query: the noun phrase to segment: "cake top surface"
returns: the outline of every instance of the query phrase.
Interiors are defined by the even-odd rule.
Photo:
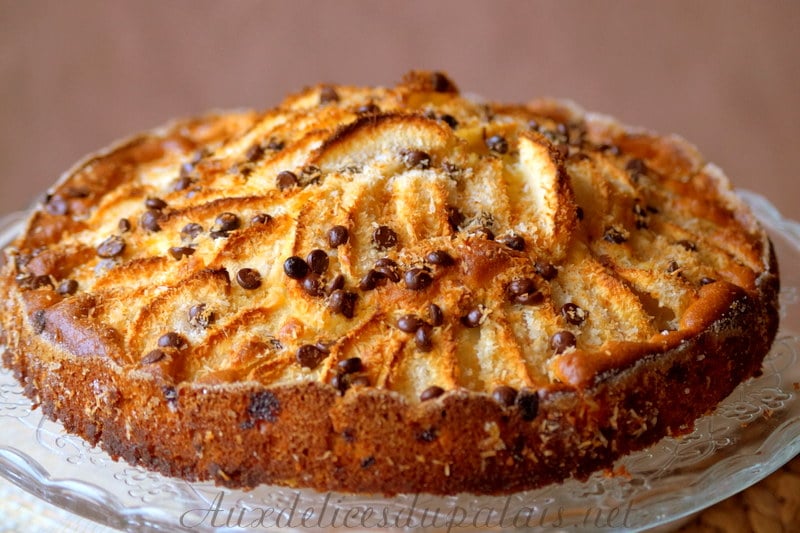
[[[709,324],[741,293],[754,290],[768,255],[758,224],[732,192],[724,175],[681,138],[633,130],[560,101],[541,100],[518,106],[481,102],[462,96],[452,81],[439,72],[411,72],[393,89],[319,85],[292,96],[272,110],[222,113],[177,122],[123,142],[78,164],[51,190],[8,256],[34,326],[69,355],[106,357],[113,364],[171,382],[209,386],[256,382],[268,386],[319,380],[340,387],[388,389],[413,400],[457,387],[481,393],[511,388],[584,387],[603,373],[628,366],[647,354],[668,350]]]

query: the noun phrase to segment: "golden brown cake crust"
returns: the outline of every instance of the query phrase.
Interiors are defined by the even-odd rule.
[[[8,346],[3,360],[46,414],[116,457],[174,476],[244,488],[266,483],[358,492],[503,493],[533,488],[610,467],[617,457],[686,431],[744,380],[757,373],[777,331],[778,272],[772,245],[749,210],[732,192],[724,176],[684,140],[633,130],[559,102],[539,101],[520,106],[478,103],[461,97],[454,83],[440,73],[416,72],[392,90],[319,85],[292,97],[270,112],[225,113],[175,123],[124,142],[85,160],[66,174],[31,217],[26,230],[0,258],[0,339]],[[330,234],[335,225],[345,228],[346,238]]]

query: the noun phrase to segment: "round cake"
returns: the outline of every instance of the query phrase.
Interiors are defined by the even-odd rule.
[[[687,431],[741,382],[758,373],[778,327],[778,272],[773,248],[763,229],[720,171],[683,139],[634,129],[560,101],[540,100],[520,105],[481,102],[461,95],[453,81],[440,72],[411,72],[394,89],[323,85],[302,90],[272,110],[222,113],[173,122],[93,154],[66,173],[32,212],[25,230],[0,257],[0,337],[6,349],[2,360],[45,414],[115,457],[172,476],[247,488],[267,484],[362,493],[505,493],[529,489],[611,468],[618,457]]]

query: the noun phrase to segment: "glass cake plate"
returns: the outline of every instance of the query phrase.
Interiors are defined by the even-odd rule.
[[[46,419],[31,405],[8,370],[0,369],[0,475],[38,497],[71,512],[124,531],[270,531],[343,530],[355,531],[398,530],[439,531],[584,531],[613,530],[636,531],[665,527],[736,493],[768,476],[800,452],[800,273],[800,223],[785,219],[764,197],[745,191],[739,193],[751,206],[773,238],[781,268],[781,327],[761,376],[739,386],[712,414],[697,421],[694,432],[680,438],[667,438],[652,447],[619,460],[613,473],[597,473],[585,482],[570,482],[502,497],[406,495],[391,497],[338,494],[265,486],[247,492],[173,479],[119,462],[79,438],[65,433],[60,424]],[[24,213],[0,218],[0,249],[23,229]]]

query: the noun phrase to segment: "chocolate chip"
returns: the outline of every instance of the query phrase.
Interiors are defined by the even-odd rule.
[[[556,354],[560,354],[573,347],[576,346],[576,336],[567,330],[557,332],[551,336],[550,342],[550,346]]]
[[[163,200],[159,198],[153,197],[148,197],[145,201],[145,206],[150,209],[160,211],[167,207],[167,203]]]
[[[397,327],[402,331],[408,333],[415,333],[424,323],[420,318],[415,315],[408,314],[400,317],[397,322]]]
[[[535,131],[539,131],[541,126],[540,125],[536,120],[532,119],[528,121],[527,125],[529,129]]]
[[[142,227],[149,231],[153,232],[157,232],[161,231],[161,227],[159,223],[160,216],[161,216],[159,212],[154,210],[148,210],[143,213],[140,219],[140,223]]]
[[[465,316],[461,317],[461,321],[463,325],[469,328],[475,328],[479,326],[483,317],[483,313],[480,308],[472,308]]]
[[[415,343],[418,349],[424,352],[430,351],[433,347],[433,341],[432,337],[433,331],[431,326],[423,323],[416,331],[414,337]]]
[[[79,287],[78,282],[72,279],[66,279],[61,282],[56,290],[57,293],[61,295],[72,295],[76,293]]]
[[[228,212],[224,212],[216,217],[215,222],[215,230],[224,232],[228,232],[236,230],[240,228],[241,224],[240,218],[235,214]]]
[[[320,297],[324,295],[322,284],[318,276],[312,274],[312,275],[307,276],[301,280],[301,285],[304,291],[308,294],[313,297]]]
[[[331,343],[324,341],[318,341],[315,345],[316,347],[326,354],[330,354],[330,345]]]
[[[384,278],[396,283],[400,280],[400,276],[396,267],[386,266],[382,266],[376,265],[374,271],[382,277],[380,278]]]
[[[381,112],[380,107],[373,103],[368,103],[359,106],[355,109],[355,113],[360,115],[365,114],[376,114]]]
[[[437,398],[441,396],[445,393],[445,390],[438,386],[434,385],[429,387],[422,391],[420,395],[420,401],[426,401],[431,400]]]
[[[327,271],[329,264],[329,258],[326,252],[319,249],[315,249],[308,254],[306,261],[311,271],[316,274],[321,275]]]
[[[256,392],[250,396],[250,402],[248,408],[249,417],[255,420],[265,420],[269,422],[276,422],[281,409],[280,402],[276,395],[269,391]]]
[[[684,248],[685,250],[690,251],[696,251],[696,245],[692,242],[688,240],[683,239],[678,241],[677,240],[676,244]]]
[[[519,411],[521,418],[525,421],[532,421],[537,417],[539,408],[539,397],[538,392],[525,388],[523,388],[518,394],[515,401],[515,405]]]
[[[680,271],[681,269],[680,265],[675,261],[670,261],[670,262],[666,270],[667,272],[671,274]]]
[[[337,290],[343,289],[345,284],[345,279],[342,274],[338,274],[333,278],[331,279],[325,287],[325,294],[331,294]]]
[[[222,231],[218,230],[212,228],[209,232],[209,236],[214,240],[222,238],[228,238],[230,235],[230,233],[226,231]]]
[[[348,229],[344,226],[340,225],[336,225],[329,230],[327,234],[328,242],[331,248],[336,248],[348,242],[349,238],[349,233]]]
[[[582,207],[578,206],[576,208],[576,218],[580,221],[584,219],[584,211]]]
[[[381,250],[391,248],[396,246],[398,242],[398,237],[395,231],[387,226],[380,226],[375,229],[372,236],[374,245]]]
[[[274,218],[268,214],[264,213],[260,213],[252,216],[250,220],[250,224],[255,226],[256,225],[269,224]]]
[[[200,224],[191,222],[185,225],[181,231],[181,238],[187,240],[192,240],[194,239],[203,232],[203,228]]]
[[[96,251],[98,256],[104,258],[113,258],[119,256],[124,252],[126,245],[125,241],[120,236],[111,236],[97,246]]]
[[[455,85],[444,73],[436,71],[436,72],[431,73],[431,86],[435,92],[446,93],[457,93],[458,91]]]
[[[148,365],[156,363],[162,360],[166,357],[166,353],[162,350],[154,349],[146,354],[140,361],[142,365]]]
[[[453,258],[448,252],[441,250],[437,250],[428,253],[425,258],[428,263],[439,266],[450,266],[456,263]]]
[[[427,309],[429,320],[432,326],[436,327],[441,325],[444,321],[443,313],[441,309],[438,305],[432,303],[428,305]]]
[[[514,233],[504,235],[498,238],[497,241],[511,249],[518,251],[523,251],[525,248],[525,241],[523,237]]]
[[[626,242],[627,238],[624,233],[615,227],[611,226],[606,229],[602,238],[607,241],[612,243],[619,244]]]
[[[395,261],[388,257],[384,257],[377,260],[375,264],[376,267],[382,267],[397,268],[398,265]]]
[[[291,256],[285,260],[283,267],[286,275],[293,279],[299,280],[308,275],[310,269],[308,263],[300,257],[296,256]]]
[[[282,150],[285,146],[285,142],[277,138],[271,137],[266,145],[266,149],[273,151],[278,151]]]
[[[510,298],[522,294],[533,292],[536,288],[533,280],[525,278],[516,278],[511,281],[506,287],[506,291]]]
[[[498,154],[507,154],[509,147],[508,141],[503,137],[499,135],[493,135],[485,140],[485,144],[489,150]]]
[[[289,189],[298,185],[298,180],[297,175],[290,171],[282,171],[277,175],[276,180],[276,186],[282,191]]]
[[[370,456],[363,459],[360,464],[361,468],[365,469],[370,467],[374,465],[376,461],[374,457]]]
[[[717,281],[713,278],[708,277],[704,277],[700,279],[700,284],[703,285],[707,285],[715,282]]]
[[[214,312],[210,310],[206,304],[201,303],[193,305],[188,311],[189,318],[189,322],[192,326],[199,327],[204,329],[209,327],[216,319]]]
[[[187,247],[181,246],[183,247],[170,247],[168,251],[171,256],[176,260],[181,260],[185,256],[189,256],[195,253],[195,249],[191,247]]]
[[[564,304],[561,309],[561,314],[568,323],[575,325],[581,325],[586,319],[589,313],[577,305],[570,302]]]
[[[358,296],[356,293],[339,289],[332,292],[328,304],[330,308],[334,313],[341,314],[347,318],[351,318],[354,316],[355,306]]]
[[[340,98],[337,92],[334,87],[330,86],[322,86],[319,92],[319,104],[322,105],[338,102]]]
[[[543,299],[543,295],[537,291],[533,280],[524,278],[518,278],[511,281],[506,288],[506,293],[508,297],[512,302],[527,305],[534,305],[540,303]]]
[[[401,152],[401,159],[404,165],[409,169],[417,168],[424,169],[428,169],[431,164],[431,156],[425,151],[408,149]]]
[[[370,291],[375,289],[379,284],[386,276],[374,269],[370,269],[361,279],[358,284],[358,288],[363,291]]]
[[[164,334],[158,339],[157,343],[160,348],[169,348],[184,349],[188,347],[188,341],[180,334],[176,332],[169,332]]]
[[[517,390],[512,387],[505,385],[501,385],[496,387],[492,393],[492,399],[502,406],[507,407],[513,406],[518,394]]]
[[[130,222],[127,218],[123,218],[119,220],[118,225],[118,229],[121,233],[125,233],[130,231],[132,227],[131,223]]]
[[[248,162],[254,163],[260,160],[263,156],[265,151],[263,147],[259,144],[254,144],[245,152],[245,156]]]
[[[340,370],[343,374],[351,374],[356,373],[361,371],[363,366],[362,361],[359,357],[353,357],[339,361],[337,365]]]
[[[49,275],[39,275],[35,276],[31,279],[30,286],[31,289],[36,289],[44,287],[54,288],[53,281]]]
[[[458,126],[459,124],[457,120],[452,115],[446,114],[440,115],[440,119],[446,123],[451,129],[455,130]]]
[[[463,224],[465,220],[465,217],[457,208],[452,206],[447,206],[446,210],[448,222],[453,232],[457,232]]]
[[[340,374],[335,374],[331,379],[330,383],[332,387],[338,391],[343,395],[350,386],[350,378],[348,375]]]
[[[176,192],[184,191],[193,185],[195,181],[194,179],[188,176],[183,176],[172,182],[172,190]]]
[[[405,273],[404,278],[406,286],[409,290],[419,291],[425,289],[431,285],[433,281],[433,278],[430,273],[423,269],[419,268],[413,268]]]
[[[534,269],[538,275],[542,277],[544,280],[549,281],[555,278],[558,274],[558,270],[553,264],[537,261],[534,264]]]
[[[303,367],[313,369],[317,367],[325,358],[327,354],[314,345],[307,344],[299,347],[295,356],[298,363]]]
[[[236,279],[239,285],[246,290],[254,290],[259,288],[262,284],[261,274],[257,270],[250,268],[242,268],[237,272]]]

